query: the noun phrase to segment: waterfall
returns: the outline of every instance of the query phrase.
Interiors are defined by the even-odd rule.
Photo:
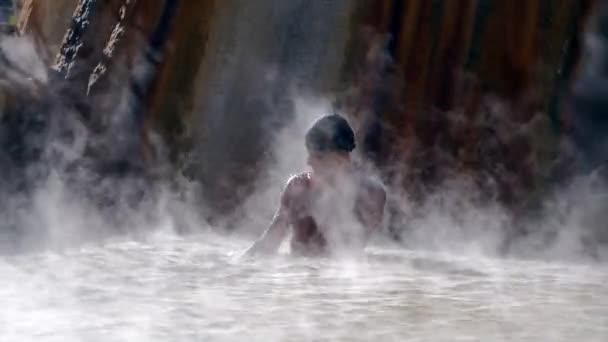
[[[200,178],[205,186],[205,193],[219,209],[230,209],[239,196],[234,196],[236,187],[249,185],[259,173],[270,152],[273,134],[293,118],[292,90],[311,93],[324,94],[336,87],[349,34],[348,27],[356,1],[294,1],[264,0],[255,2],[243,1],[225,1],[216,11],[207,49],[211,51],[204,60],[196,82],[194,134],[197,138],[195,154],[201,164],[198,170]]]

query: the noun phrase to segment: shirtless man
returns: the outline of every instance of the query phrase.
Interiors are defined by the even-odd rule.
[[[312,171],[293,176],[288,181],[281,195],[280,205],[269,227],[245,254],[268,253],[275,253],[292,226],[292,232],[290,245],[292,254],[307,255],[317,255],[345,251],[349,252],[362,250],[372,232],[381,229],[386,195],[382,185],[356,170],[349,155],[355,147],[354,133],[346,120],[339,115],[328,115],[317,120],[309,130],[305,139],[308,152],[308,163]]]

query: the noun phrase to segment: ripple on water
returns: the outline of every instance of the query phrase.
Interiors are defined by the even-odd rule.
[[[258,340],[305,341],[322,339],[351,341],[376,339],[403,341],[505,340],[604,341],[608,333],[608,273],[600,268],[559,265],[549,263],[466,259],[402,251],[373,250],[362,259],[292,258],[285,256],[263,259],[234,259],[234,249],[243,246],[216,238],[187,240],[172,238],[94,246],[62,253],[23,256],[0,259],[0,276],[4,281],[0,289],[0,335],[12,341],[111,341],[134,340],[156,341],[179,340]]]

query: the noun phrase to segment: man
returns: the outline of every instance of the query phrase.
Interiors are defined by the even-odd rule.
[[[248,255],[259,253],[273,253],[277,251],[291,226],[292,230],[290,247],[292,254],[309,255],[331,254],[362,250],[372,232],[381,229],[386,195],[383,186],[358,171],[351,161],[350,153],[355,149],[354,133],[347,121],[339,115],[328,115],[317,120],[306,134],[306,145],[308,152],[308,163],[312,170],[292,177],[288,181],[281,195],[280,205],[269,227],[247,252]]]

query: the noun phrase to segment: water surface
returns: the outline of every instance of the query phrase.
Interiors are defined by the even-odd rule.
[[[324,340],[431,341],[608,341],[608,271],[600,266],[567,265],[540,262],[504,261],[475,258],[459,258],[377,247],[369,248],[365,256],[357,259],[315,259],[280,256],[272,258],[238,259],[234,254],[246,246],[244,242],[216,236],[204,235],[190,238],[156,237],[145,241],[117,242],[63,251],[0,258],[0,341],[300,341]]]

